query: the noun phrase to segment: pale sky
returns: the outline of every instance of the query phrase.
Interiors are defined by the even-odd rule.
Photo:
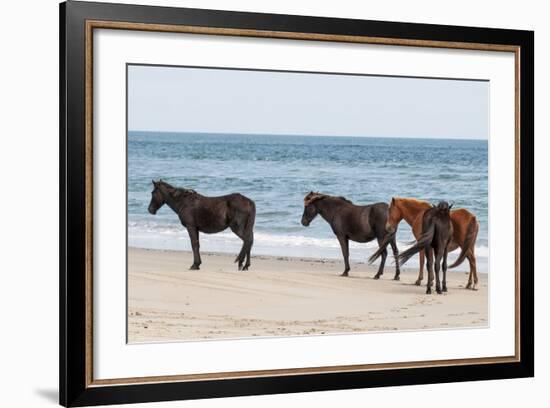
[[[273,134],[287,135],[352,136],[480,139],[487,139],[489,131],[489,82],[391,77],[254,71],[205,68],[166,67],[128,65],[128,130],[185,132]]]

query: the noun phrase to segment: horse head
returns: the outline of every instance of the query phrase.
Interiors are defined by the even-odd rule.
[[[403,214],[399,204],[399,199],[392,197],[388,212],[388,217],[385,228],[388,233],[394,233],[399,223],[403,218]]]
[[[158,210],[164,205],[166,201],[163,192],[160,190],[163,188],[163,184],[162,180],[156,181],[152,180],[153,187],[153,191],[151,193],[151,199],[150,203],[148,207],[148,211],[154,216]]]
[[[320,199],[326,196],[317,192],[310,191],[304,198],[304,210],[301,222],[303,226],[309,226],[312,220],[317,216],[318,212],[315,203]]]
[[[449,213],[454,204],[454,203],[449,204],[447,201],[443,201],[442,199],[437,205],[437,206],[434,205],[433,207],[436,207],[439,211],[443,213]]]

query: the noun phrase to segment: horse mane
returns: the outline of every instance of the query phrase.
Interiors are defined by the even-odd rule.
[[[334,196],[336,197],[332,197],[340,200],[342,200],[348,203],[353,204],[353,202],[345,197],[341,196]]]
[[[393,199],[397,201],[399,201],[407,203],[422,205],[428,204],[430,207],[431,205],[432,204],[427,201],[414,198],[398,197],[394,197]]]
[[[436,205],[427,201],[413,198],[408,198],[394,197],[392,200],[400,201],[402,203],[406,206],[414,205],[419,206],[426,206],[429,208],[436,207],[441,210],[450,211],[454,205],[454,201],[450,204],[444,200],[440,202]]]
[[[176,198],[183,195],[183,196],[190,195],[194,195],[198,194],[195,190],[191,189],[180,188],[174,187],[168,183],[162,180],[159,180],[158,184],[165,188],[168,193],[173,197]]]
[[[175,188],[171,193],[174,198],[181,196],[198,195],[198,194],[195,190],[182,188]]]
[[[322,199],[329,198],[340,200],[352,204],[354,203],[350,200],[342,196],[332,196],[316,192],[311,191],[311,192],[307,194],[304,198],[304,206],[307,206],[318,200]]]
[[[433,207],[431,203],[427,201],[414,198],[408,198],[394,197],[391,202],[395,201],[401,203],[401,204],[404,208],[408,208],[409,210],[420,209],[424,207],[428,209]]]

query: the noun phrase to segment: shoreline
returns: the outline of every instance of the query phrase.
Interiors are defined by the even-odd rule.
[[[284,248],[286,253],[291,252],[291,255],[280,255],[276,253],[262,253],[258,254],[252,253],[252,258],[263,260],[268,260],[272,259],[288,261],[293,260],[297,260],[306,262],[331,263],[341,263],[343,268],[343,260],[340,247],[335,247],[327,248],[331,253],[325,252],[325,256],[319,256],[315,254],[311,256],[306,256],[296,255],[292,253],[297,248]],[[367,251],[360,247],[352,247],[350,244],[350,265],[365,265],[377,268],[379,264],[379,260],[371,265],[366,261],[378,247],[368,247]],[[185,241],[185,248],[181,249],[181,242],[176,242],[175,246],[162,247],[144,247],[139,244],[129,245],[128,250],[133,250],[156,251],[160,253],[193,253],[189,245],[187,245],[188,241]],[[203,250],[210,245],[201,245],[201,257],[208,256],[216,257],[219,256],[235,256],[240,250],[243,241],[238,241],[236,245],[228,250]],[[488,266],[484,257],[477,255],[477,270],[478,274],[487,276],[488,272],[485,268]],[[416,253],[401,270],[418,270],[419,261]],[[469,264],[466,259],[463,263],[456,268],[448,269],[448,273],[464,273],[469,271]],[[384,270],[388,271],[394,267],[394,261],[390,249]],[[451,264],[458,256],[460,251],[456,250],[449,254],[448,264]],[[400,252],[409,246],[403,246],[399,248]],[[357,253],[363,249],[360,255]]]
[[[479,291],[464,290],[469,275],[463,271],[449,272],[447,276],[449,293],[425,295],[425,279],[421,288],[413,284],[419,271],[415,268],[402,268],[400,281],[393,281],[394,267],[389,261],[380,280],[372,279],[378,267],[361,262],[351,262],[350,277],[339,277],[343,269],[343,260],[259,255],[253,256],[250,271],[238,271],[234,262],[235,255],[212,252],[201,252],[202,262],[201,269],[197,271],[187,270],[192,262],[192,252],[186,251],[144,249],[129,247],[128,252],[128,342],[169,341],[328,334],[344,333],[488,327],[488,307],[487,274],[480,274]]]

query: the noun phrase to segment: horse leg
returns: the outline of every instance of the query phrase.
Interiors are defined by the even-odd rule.
[[[434,278],[433,263],[433,252],[431,248],[429,248],[425,250],[426,258],[426,266],[428,274],[428,276],[426,294],[431,294],[432,292],[432,287]]]
[[[198,229],[193,227],[188,227],[187,229],[190,239],[193,252],[193,263],[189,269],[192,270],[198,270],[201,263],[201,259],[199,249],[200,248],[199,239]]]
[[[236,224],[231,224],[230,228],[243,242],[241,250],[237,256],[235,262],[238,262],[238,270],[247,270],[251,263],[250,260],[250,254],[253,243],[253,231],[246,231],[242,225]],[[246,264],[244,262],[246,258]]]
[[[467,286],[465,287],[468,289],[477,290],[478,279],[477,272],[477,268],[475,255],[473,251],[474,250],[470,250],[467,255],[466,255],[470,265],[470,272]]]
[[[423,250],[422,249],[419,253],[419,274],[417,279],[415,283],[415,285],[420,286],[422,282],[423,278],[424,269],[425,255],[425,251]]]
[[[447,270],[447,264],[448,250],[448,246],[446,246],[446,247],[443,254],[442,267],[443,277],[442,286],[442,290],[443,292],[447,292],[446,278]]]
[[[379,279],[382,274],[383,276],[383,271],[384,267],[388,252],[387,251],[385,248],[381,254],[381,260],[379,268],[375,276],[374,275],[374,279]]]
[[[247,252],[247,240],[244,232],[241,226],[237,224],[232,224],[231,223],[230,228],[234,234],[235,233],[243,242],[241,249],[234,262],[238,262],[238,269],[239,271],[243,270],[243,264],[245,260]]]
[[[379,268],[376,274],[373,278],[374,279],[379,279],[383,274],[384,270],[385,262],[387,258],[387,250],[385,247],[384,249],[381,253],[381,260]],[[378,237],[377,240],[380,249],[380,247],[383,241],[383,237]]]
[[[341,276],[347,277],[349,273],[350,269],[349,262],[349,242],[348,238],[342,235],[343,236],[337,236],[338,239],[340,244],[344,260],[345,265],[345,269]]]
[[[248,240],[247,241],[246,260],[243,270],[248,270],[248,269],[251,264],[251,250],[253,243],[254,238],[252,233]]]
[[[240,251],[235,260],[235,262],[238,262],[238,269],[239,271],[243,270],[243,262],[245,261],[246,255],[246,243],[243,239],[243,243]]]
[[[394,256],[396,269],[394,279],[396,281],[400,280],[400,268],[398,260],[398,251],[396,243],[395,236],[394,236],[390,243],[392,248],[393,256]]]
[[[247,247],[246,248],[246,262],[244,266],[243,270],[247,270],[251,264],[251,249],[253,245],[254,239],[254,232],[253,232],[255,216],[255,205],[253,208],[253,212],[248,215],[245,228],[246,240]]]
[[[438,249],[438,250],[435,257],[435,269],[436,287],[436,291],[439,295],[440,294],[442,293],[440,277],[440,270],[442,258],[442,253],[440,249]]]
[[[431,251],[431,247],[427,247],[419,251],[419,272],[418,277],[414,285],[420,286],[422,283],[424,271],[424,266],[425,260],[427,256],[425,251]],[[416,240],[418,240],[422,234],[422,222],[423,216],[417,216],[413,223],[411,225],[413,234]],[[430,294],[431,292],[431,285],[430,287]],[[433,265],[433,258],[432,263]]]

